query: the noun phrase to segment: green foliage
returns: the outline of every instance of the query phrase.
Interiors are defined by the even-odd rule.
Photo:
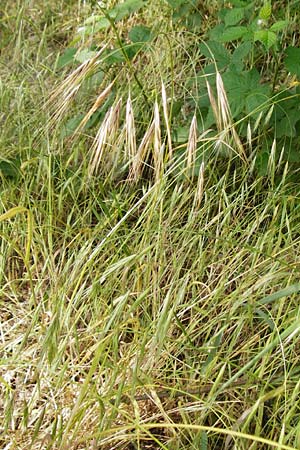
[[[296,75],[299,79],[300,77],[300,48],[290,46],[286,49],[285,53],[285,57],[284,62],[285,66],[290,73]]]
[[[197,110],[199,132],[211,128],[213,133],[218,134],[217,119],[206,90],[206,80],[210,83],[213,93],[217,97],[216,80],[217,71],[221,74],[230,108],[232,120],[237,121],[237,131],[242,139],[246,139],[248,126],[254,130],[252,137],[256,140],[258,174],[264,171],[266,156],[266,145],[271,145],[274,139],[278,139],[278,148],[285,147],[284,158],[290,161],[298,161],[300,152],[299,133],[299,94],[297,89],[284,83],[284,79],[291,75],[300,77],[300,48],[288,45],[287,32],[289,21],[282,17],[276,19],[273,14],[272,3],[267,1],[262,4],[256,1],[250,2],[239,0],[232,1],[231,6],[220,9],[217,15],[218,22],[206,33],[207,39],[197,44],[197,32],[202,23],[202,3],[195,0],[166,0],[175,27],[184,27],[195,34],[195,45],[206,59],[196,74],[197,86],[192,98],[186,101],[191,105],[191,111]],[[124,20],[141,11],[149,2],[142,0],[127,0],[116,4],[113,8],[98,7],[99,13],[91,15],[78,30],[78,34],[71,46],[58,58],[57,69],[62,68],[71,63],[83,63],[97,54],[96,38],[100,32],[112,31],[116,38],[112,47],[105,50],[102,55],[103,64],[101,70],[105,72],[126,64],[133,70],[130,62],[140,53],[147,53],[151,42],[155,37],[154,31],[143,23],[137,23],[124,33]],[[183,103],[180,99],[174,99],[172,118],[178,125],[172,128],[172,137],[179,145],[188,139],[189,128],[178,120]],[[82,117],[82,113],[70,119],[62,134],[67,136],[75,130]],[[106,102],[88,122],[85,129],[100,121],[111,102]],[[90,46],[76,51],[74,44],[81,37],[87,38]],[[144,95],[144,89],[136,73],[135,78]],[[123,21],[123,32],[119,35],[118,24]],[[187,79],[187,89],[191,88],[191,81]],[[192,119],[193,111],[187,119]]]

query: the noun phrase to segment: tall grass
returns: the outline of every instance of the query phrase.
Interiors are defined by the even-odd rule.
[[[85,140],[79,127],[73,140],[63,141],[55,127],[60,116],[50,116],[42,106],[41,98],[49,98],[50,89],[57,75],[50,72],[57,50],[56,33],[59,28],[68,36],[70,23],[63,3],[52,5],[52,17],[39,17],[39,23],[46,22],[41,41],[37,38],[31,45],[32,27],[38,11],[29,3],[9,15],[6,8],[3,21],[7,34],[15,26],[14,40],[2,49],[0,71],[2,116],[1,159],[20,158],[19,178],[2,175],[0,213],[1,401],[1,448],[6,449],[252,449],[297,449],[300,445],[299,412],[299,275],[300,227],[297,188],[286,180],[286,166],[275,167],[270,156],[269,177],[259,178],[244,153],[226,107],[226,95],[220,81],[215,113],[223,125],[218,139],[212,140],[206,135],[198,136],[192,121],[185,153],[173,161],[172,129],[168,119],[167,86],[158,84],[146,124],[146,109],[139,109],[140,98],[128,97],[124,84],[123,104],[120,95],[101,123],[98,134]],[[70,10],[74,21],[86,12],[75,2]],[[195,150],[201,144],[211,156],[198,162]],[[228,158],[217,154],[220,144],[236,150]],[[14,48],[15,58],[9,70],[7,52]],[[64,96],[75,77],[62,90],[57,92]],[[64,107],[64,99],[58,95],[58,104]]]

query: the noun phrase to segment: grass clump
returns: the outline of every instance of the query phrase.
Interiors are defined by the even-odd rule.
[[[139,2],[111,2],[96,21],[95,6],[71,1],[39,6],[27,2],[2,8],[1,24],[4,38],[1,48],[0,80],[2,109],[0,226],[1,390],[1,448],[10,449],[231,449],[299,449],[299,260],[300,241],[297,163],[285,157],[281,139],[268,126],[273,109],[258,105],[258,114],[232,110],[232,98],[225,82],[228,73],[215,62],[214,81],[207,71],[199,79],[198,64],[210,63],[195,44],[195,35],[204,39],[217,22],[218,3],[189,6],[182,15],[183,1],[170,11],[171,2],[153,2],[143,9]],[[205,108],[195,106],[198,80],[205,81]],[[253,19],[246,9],[239,12],[240,28]],[[292,24],[297,21],[292,5],[288,4]],[[263,167],[258,153],[264,149],[267,156]],[[158,5],[165,19],[156,23]],[[203,18],[209,11],[211,19],[207,27]],[[94,45],[95,35],[102,38],[101,45]],[[85,27],[78,38],[77,23]],[[221,23],[229,23],[224,12]],[[129,4],[137,10],[127,12]]]

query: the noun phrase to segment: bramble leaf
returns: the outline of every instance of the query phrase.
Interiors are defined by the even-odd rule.
[[[277,36],[274,32],[267,30],[259,30],[254,33],[254,41],[258,41],[262,42],[268,51],[277,41]]]
[[[134,43],[145,42],[150,41],[152,38],[151,29],[142,25],[137,25],[139,26],[135,26],[130,30],[128,35],[130,40]]]
[[[235,25],[241,21],[244,17],[244,8],[232,8],[234,9],[227,10],[224,20],[226,27]]]
[[[270,31],[277,32],[282,30],[288,26],[289,25],[289,21],[285,20],[275,22],[270,28]]]
[[[243,37],[248,31],[247,27],[241,26],[236,26],[234,27],[230,27],[224,30],[223,34],[222,34],[218,40],[220,41],[218,42],[225,42],[223,43],[230,42],[231,42],[239,39]]]
[[[299,77],[300,77],[300,48],[299,48],[291,46],[286,49],[284,63],[287,69],[290,73]]]
[[[268,20],[270,18],[272,11],[271,3],[270,2],[266,2],[262,8],[260,10],[259,14],[259,18],[263,20]]]

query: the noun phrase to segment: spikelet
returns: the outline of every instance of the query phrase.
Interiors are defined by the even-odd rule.
[[[197,183],[197,188],[195,194],[194,201],[194,205],[197,209],[198,208],[200,207],[203,196],[204,188],[204,170],[205,168],[204,163],[202,160],[199,171]]]
[[[126,108],[125,129],[126,140],[125,149],[125,159],[132,161],[134,157],[135,157],[137,153],[136,134],[135,122],[134,117],[132,103],[130,95],[130,93],[127,100]]]
[[[95,71],[100,62],[100,57],[107,46],[102,46],[104,47],[91,58],[83,63],[77,68],[61,83],[59,87],[55,89],[44,106],[45,109],[49,108],[55,110],[51,116],[48,124],[48,128],[54,128],[62,120],[64,115],[69,109],[70,105],[74,99],[82,84],[88,75]]]
[[[159,108],[157,102],[155,102],[154,109],[154,131],[153,154],[154,170],[155,176],[155,180],[158,181],[161,177],[163,170],[163,156],[164,146],[162,146],[161,135]]]
[[[197,123],[196,116],[194,115],[190,125],[189,136],[187,146],[187,169],[188,177],[192,179],[194,178],[194,173],[196,157],[197,143]]]
[[[238,154],[241,159],[247,164],[247,159],[244,148],[233,124],[230,108],[223,82],[220,74],[217,70],[216,78],[216,82],[217,94],[218,100],[216,101],[211,88],[207,80],[206,82],[207,89],[214,116],[215,116],[217,127],[219,134],[218,139],[216,143],[216,148],[225,145],[229,151]],[[231,144],[231,143],[232,139],[234,144],[234,149]]]
[[[84,117],[78,126],[74,133],[74,135],[78,134],[84,127],[92,116],[98,109],[107,97],[111,90],[114,84],[115,80],[113,80],[99,95],[93,105]]]
[[[114,164],[116,155],[112,151],[113,147],[114,149],[114,144],[117,140],[117,135],[119,128],[119,124],[120,114],[122,99],[119,99],[109,110],[106,114],[101,124],[93,142],[91,160],[89,170],[90,175],[96,174],[99,170],[100,164],[102,161],[104,170],[108,170]],[[108,154],[105,154],[107,150]]]
[[[164,119],[166,127],[167,134],[168,152],[168,158],[170,162],[172,160],[173,152],[172,145],[171,132],[170,128],[168,112],[167,101],[166,91],[163,81],[162,83],[162,87],[161,91],[162,97],[162,102]]]
[[[154,137],[154,120],[148,128],[139,146],[135,156],[132,163],[128,177],[128,180],[132,182],[137,182],[140,177],[141,177],[142,173],[143,166],[148,158],[151,144],[152,144]]]

